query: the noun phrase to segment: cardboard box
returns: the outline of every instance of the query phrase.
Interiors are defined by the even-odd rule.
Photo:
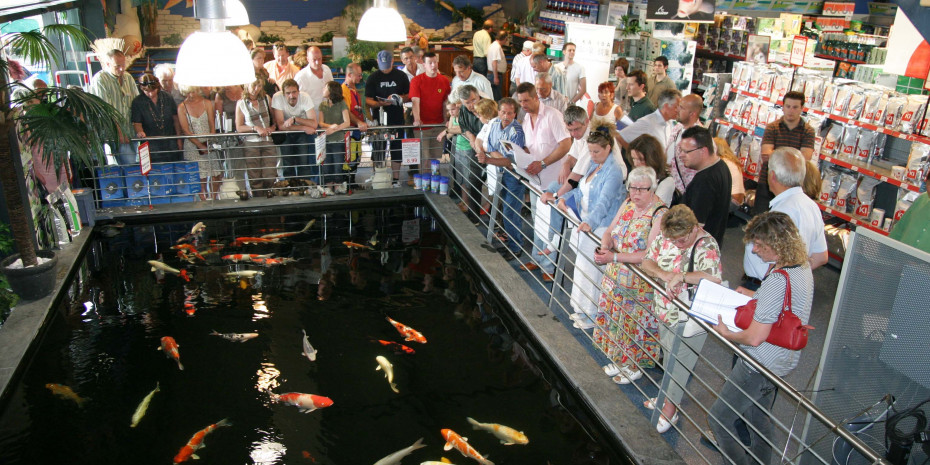
[[[173,193],[175,180],[174,175],[174,166],[171,164],[158,164],[153,165],[148,175],[149,188],[153,197],[158,196],[168,196]]]
[[[141,174],[141,168],[138,167],[126,168],[125,174],[127,198],[147,198],[149,195],[149,185],[147,177]]]
[[[122,175],[120,168],[116,166],[108,166],[97,170],[98,182],[98,189],[100,193],[100,200],[122,199],[126,197],[125,188],[125,180]]]
[[[193,194],[201,192],[198,162],[179,162],[173,164],[174,178],[174,194]]]

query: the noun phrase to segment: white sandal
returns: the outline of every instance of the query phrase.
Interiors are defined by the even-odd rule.
[[[612,377],[617,375],[620,373],[620,369],[617,365],[613,363],[609,363],[609,364],[603,366],[603,370],[605,374],[609,377]]]

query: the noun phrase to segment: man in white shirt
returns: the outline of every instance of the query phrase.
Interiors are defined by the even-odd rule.
[[[310,155],[311,151],[310,143],[317,127],[316,107],[310,96],[304,92],[300,92],[297,82],[293,79],[286,79],[281,85],[282,90],[278,92],[273,96],[271,105],[276,126],[283,131],[303,131],[303,133],[296,132],[288,133],[284,143],[279,146],[281,152],[284,177],[312,178],[316,176],[318,167]]]
[[[496,40],[489,46],[487,54],[487,60],[489,67],[488,72],[489,80],[492,84],[493,96],[495,101],[499,100],[502,96],[502,87],[504,83],[504,76],[507,70],[507,63],[505,55],[503,51],[503,46],[508,45],[510,41],[510,35],[505,31],[501,31],[498,35]]]
[[[584,66],[574,61],[576,46],[574,43],[568,42],[563,47],[564,61],[558,65],[562,70],[565,75],[565,94],[569,100],[569,104],[574,104],[583,97],[586,92],[586,76]]]
[[[823,221],[820,209],[815,202],[805,195],[801,187],[806,173],[806,164],[805,159],[799,150],[791,147],[781,147],[774,150],[769,159],[768,181],[770,190],[775,196],[770,203],[771,211],[778,211],[787,214],[797,227],[807,248],[811,270],[815,269],[827,263],[828,255]],[[736,290],[751,295],[757,289],[769,271],[771,265],[752,252],[752,243],[746,245],[744,256],[744,273],[741,286]]]
[[[511,67],[511,75],[512,89],[516,89],[518,85],[524,82],[533,82],[535,74],[532,68],[530,60],[533,50],[534,41],[526,40],[523,44],[521,53],[514,56]]]
[[[538,97],[542,103],[557,110],[561,113],[570,105],[566,97],[553,88],[553,84],[550,75],[546,73],[537,73],[535,83]]]
[[[679,105],[682,97],[680,92],[676,89],[667,89],[659,95],[659,108],[652,113],[645,116],[620,131],[619,143],[625,148],[629,148],[629,143],[641,135],[650,134],[657,139],[665,151],[669,140],[671,128],[670,122],[675,120],[679,112]]]
[[[308,66],[298,72],[293,79],[298,83],[300,91],[308,94],[315,105],[315,110],[319,110],[319,107],[323,99],[323,93],[326,83],[334,80],[331,69],[326,65],[322,63],[322,53],[318,46],[313,46],[308,49],[307,57],[308,59]]]
[[[695,176],[696,171],[685,166],[682,160],[680,150],[681,134],[687,129],[696,125],[700,122],[700,114],[703,109],[703,101],[701,97],[695,94],[690,94],[681,98],[679,106],[677,120],[679,124],[674,124],[669,135],[669,139],[666,143],[666,158],[675,183],[675,188],[678,196],[683,196],[688,185]]]
[[[458,55],[453,60],[453,68],[455,75],[451,84],[451,91],[449,99],[452,102],[455,98],[457,88],[466,84],[474,86],[477,90],[481,98],[493,99],[493,91],[489,80],[484,76],[479,74],[472,69],[472,64],[466,55]]]
[[[409,80],[412,80],[419,72],[415,53],[411,47],[403,47],[400,52],[400,59],[404,66],[401,70],[406,74]]]

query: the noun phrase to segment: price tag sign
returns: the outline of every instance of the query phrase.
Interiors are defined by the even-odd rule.
[[[315,141],[316,155],[316,164],[321,165],[325,162],[326,154],[325,150],[326,144],[326,136],[324,132],[320,132]]]
[[[808,42],[808,38],[803,36],[795,36],[792,43],[792,47],[789,59],[789,64],[797,66],[803,66]]]
[[[140,166],[141,174],[146,175],[150,172],[151,168],[151,163],[149,146],[149,142],[145,142],[139,145],[138,150]]]
[[[419,165],[420,161],[420,139],[417,138],[413,139],[402,139],[402,165]]]
[[[410,244],[420,239],[419,220],[415,219],[403,221],[402,226],[402,242],[405,244]]]

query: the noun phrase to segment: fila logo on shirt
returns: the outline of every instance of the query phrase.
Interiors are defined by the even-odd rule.
[[[382,88],[389,87],[396,87],[397,85],[395,81],[392,81],[388,82],[381,82],[380,85]]]

